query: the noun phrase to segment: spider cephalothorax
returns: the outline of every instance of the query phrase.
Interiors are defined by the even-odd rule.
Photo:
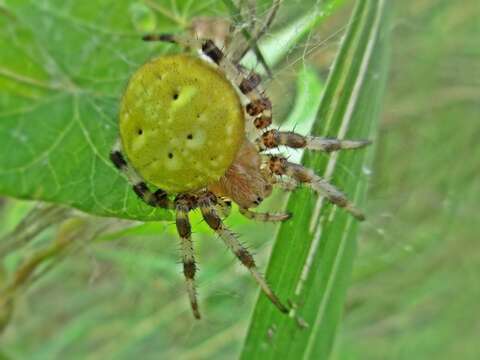
[[[194,283],[196,270],[188,212],[198,208],[207,224],[219,235],[226,245],[249,270],[264,292],[281,311],[286,313],[290,310],[278,298],[258,271],[252,256],[241,244],[233,232],[223,224],[222,216],[228,214],[231,201],[237,203],[241,213],[249,218],[264,221],[282,221],[290,218],[289,214],[258,213],[251,210],[268,197],[276,184],[291,189],[301,184],[307,185],[336,205],[344,208],[359,220],[363,220],[363,215],[340,191],[309,169],[288,161],[284,156],[268,154],[267,150],[281,146],[312,149],[327,152],[344,149],[355,149],[367,145],[369,141],[355,141],[321,138],[269,129],[272,122],[272,104],[261,88],[260,75],[248,71],[231,60],[209,39],[202,40],[168,34],[144,36],[144,40],[171,42],[198,51],[199,56],[185,54],[161,56],[145,64],[132,76],[122,99],[120,110],[120,137],[110,155],[113,164],[126,175],[137,195],[149,205],[174,210],[176,214],[176,225],[181,241],[182,259],[187,288],[194,316],[200,318]],[[156,187],[155,191],[150,190],[149,185]]]

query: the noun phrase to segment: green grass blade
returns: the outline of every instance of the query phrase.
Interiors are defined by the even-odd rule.
[[[280,314],[262,294],[258,298],[241,358],[246,359],[325,359],[329,356],[341,315],[354,257],[357,222],[345,212],[318,199],[310,191],[302,190],[291,196],[287,209],[295,214],[292,220],[282,225],[274,245],[266,277],[282,299],[288,299],[295,305],[296,316],[308,323],[308,328],[302,327],[293,319]],[[372,138],[374,134],[387,72],[387,54],[388,20],[387,11],[390,6],[388,0],[357,1],[345,36],[328,80],[317,118],[312,130],[312,134],[349,138]],[[331,179],[334,184],[343,189],[353,201],[361,207],[366,187],[366,167],[372,155],[372,149],[365,151],[349,152],[329,155],[306,153],[303,159],[305,165],[314,169],[320,175]]]

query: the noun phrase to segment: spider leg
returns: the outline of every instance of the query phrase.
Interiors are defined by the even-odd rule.
[[[275,214],[271,213],[262,213],[256,212],[246,208],[240,207],[239,210],[242,215],[250,219],[265,222],[278,222],[287,220],[291,217],[290,213]]]
[[[265,279],[258,270],[255,264],[253,257],[250,253],[239,241],[233,232],[228,228],[224,224],[215,211],[216,197],[213,193],[208,192],[200,196],[198,201],[198,205],[201,211],[203,217],[206,222],[220,237],[226,245],[249,271],[264,293],[270,300],[282,313],[289,313],[289,308],[282,304],[282,303],[267,283]]]
[[[248,98],[249,102],[246,106],[246,113],[253,119],[253,123],[256,129],[263,129],[269,126],[272,122],[272,105],[269,99],[264,95],[264,91],[261,87],[261,76],[254,72],[246,73],[241,67],[236,65],[225,55],[221,49],[217,47],[213,41],[209,39],[199,39],[171,34],[148,34],[141,38],[145,41],[159,41],[179,44],[188,49],[197,49],[219,67],[226,75],[229,80],[238,87],[241,93]]]
[[[197,319],[201,318],[198,305],[195,284],[195,275],[197,268],[194,257],[193,244],[191,238],[191,227],[188,215],[189,211],[194,207],[194,200],[191,196],[185,195],[180,195],[175,199],[176,221],[176,226],[181,242],[181,249],[184,274],[189,298],[194,317]]]
[[[139,198],[149,205],[154,207],[158,207],[168,209],[173,209],[173,204],[164,190],[159,189],[154,192],[150,190],[142,178],[126,160],[122,152],[120,140],[117,140],[110,154],[110,159],[115,167],[125,175],[128,181],[132,186],[132,188]]]
[[[283,145],[292,148],[303,148],[327,152],[350,149],[356,149],[364,147],[372,143],[368,140],[341,140],[333,138],[326,138],[311,136],[304,136],[293,132],[287,131],[285,132],[272,129],[264,133],[258,138],[255,141],[258,151],[262,151]]]
[[[324,179],[317,175],[310,169],[298,164],[288,162],[284,157],[273,155],[267,155],[269,169],[276,175],[286,175],[301,183],[303,183],[310,187],[319,194],[326,197],[330,202],[344,209],[352,215],[358,220],[362,221],[365,220],[364,214],[351,203],[343,193],[334,186]]]

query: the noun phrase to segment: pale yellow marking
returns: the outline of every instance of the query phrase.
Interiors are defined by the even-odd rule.
[[[132,149],[132,150],[136,152],[141,151],[145,148],[146,144],[146,139],[148,138],[143,134],[137,136],[132,139],[132,145],[131,143]]]
[[[205,131],[200,128],[198,128],[193,131],[192,132],[192,139],[187,139],[185,143],[187,148],[196,149],[200,148],[205,144],[207,136]]]

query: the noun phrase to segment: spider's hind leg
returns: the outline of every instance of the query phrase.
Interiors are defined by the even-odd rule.
[[[206,192],[199,197],[198,204],[204,219],[209,226],[211,228],[217,233],[227,246],[250,272],[265,294],[270,300],[282,313],[289,313],[289,308],[282,303],[270,287],[263,276],[260,273],[257,268],[253,257],[250,253],[240,242],[232,231],[226,227],[218,215],[215,208],[217,199],[215,195],[210,192]]]
[[[310,187],[319,194],[326,197],[330,202],[344,209],[352,215],[358,220],[362,221],[365,220],[364,214],[349,201],[345,194],[327,181],[314,173],[311,169],[306,168],[301,165],[289,162],[283,157],[275,155],[267,155],[269,169],[273,174],[280,175],[286,175],[294,179],[299,183],[303,183]]]
[[[126,160],[121,148],[121,144],[120,140],[117,140],[110,153],[110,159],[115,167],[125,175],[133,190],[142,201],[153,207],[158,207],[168,209],[172,209],[173,205],[169,198],[167,193],[163,190],[159,189],[154,192],[150,191],[144,180]]]
[[[189,211],[194,208],[196,199],[188,195],[180,195],[175,199],[176,223],[177,231],[181,240],[181,248],[183,268],[189,298],[194,317],[197,319],[201,318],[198,305],[195,283],[195,275],[197,268],[194,255],[193,244],[191,238],[191,227],[188,215]]]

